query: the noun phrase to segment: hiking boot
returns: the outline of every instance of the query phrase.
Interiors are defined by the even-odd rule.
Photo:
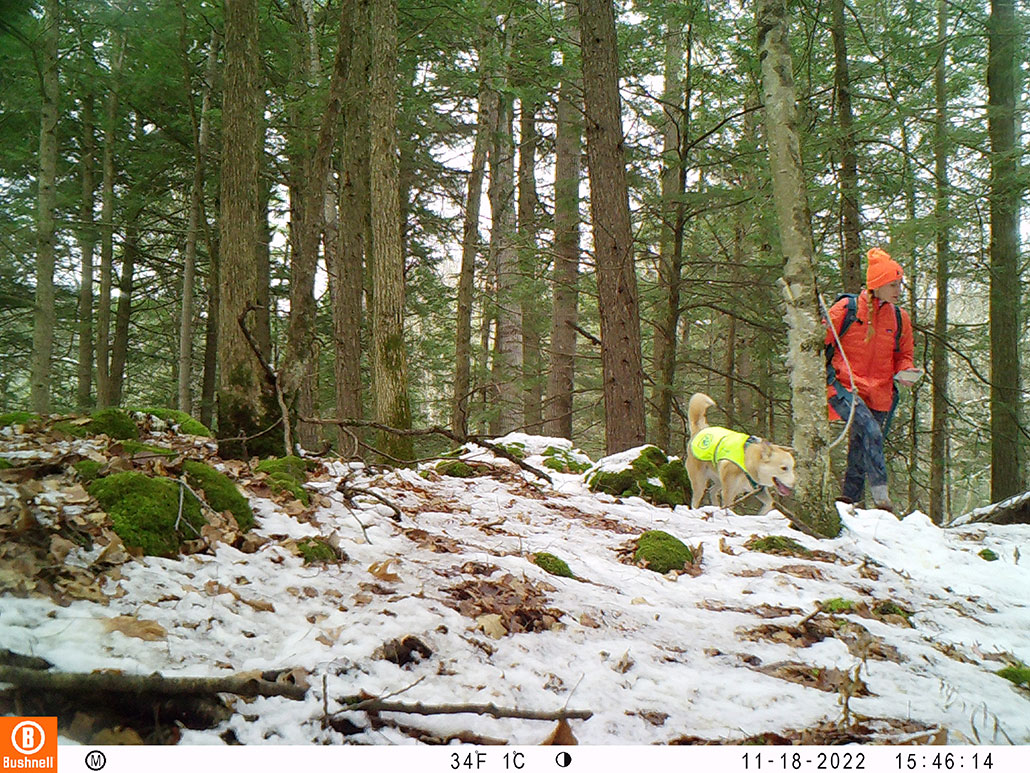
[[[843,495],[836,498],[834,502],[841,503],[847,505],[854,505],[856,504],[855,500]]]
[[[892,514],[896,514],[893,503],[888,499],[880,501],[874,501],[872,508],[886,511]]]
[[[871,492],[874,508],[884,510],[891,513],[895,512],[894,507],[889,497],[886,484],[881,486],[871,486]]]

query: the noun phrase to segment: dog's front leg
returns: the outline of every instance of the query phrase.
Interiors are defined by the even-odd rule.
[[[764,515],[771,511],[773,507],[773,500],[769,488],[762,486],[759,490],[757,497],[762,503],[762,507],[757,515]]]

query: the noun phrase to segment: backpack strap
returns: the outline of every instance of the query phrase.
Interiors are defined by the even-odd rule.
[[[844,317],[840,327],[837,331],[837,340],[842,339],[845,333],[857,318],[857,294],[845,293],[838,296],[833,305],[836,306],[842,299],[847,299],[847,304]],[[832,366],[832,361],[836,345],[836,341],[831,341],[825,348],[826,364],[829,377],[833,371]]]

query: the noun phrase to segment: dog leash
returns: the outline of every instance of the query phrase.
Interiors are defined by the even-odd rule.
[[[849,432],[854,416],[858,394],[854,379],[853,372],[835,327],[830,319],[829,312],[821,293],[816,293],[825,319],[833,335],[837,348],[841,355],[847,369],[851,387],[852,399],[849,414],[845,425],[841,433],[833,442],[829,444],[827,450],[831,450],[838,445]]]

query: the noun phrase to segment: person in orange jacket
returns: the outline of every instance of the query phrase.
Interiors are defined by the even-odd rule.
[[[889,495],[883,446],[898,400],[898,385],[913,386],[923,374],[913,364],[913,333],[909,314],[898,305],[903,275],[902,267],[879,247],[868,250],[867,287],[856,296],[843,296],[829,309],[829,321],[825,341],[827,349],[827,388],[831,419],[847,419],[853,410],[847,465],[839,501],[856,504],[862,498],[867,477],[874,507],[894,511]]]

